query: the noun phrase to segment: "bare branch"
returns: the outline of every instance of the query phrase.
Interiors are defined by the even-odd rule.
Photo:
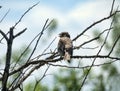
[[[110,25],[109,31],[108,31],[104,41],[101,47],[96,55],[97,57],[103,48],[105,44],[110,33],[111,28],[113,23],[113,19]],[[82,88],[90,72],[93,66],[95,61],[96,61],[96,58],[94,58],[94,59],[91,66],[88,70],[86,76],[85,74],[85,78],[84,78],[82,83],[79,89],[79,91],[81,91]],[[111,13],[111,15],[112,15],[112,14]]]
[[[20,18],[15,24],[13,27],[15,28],[21,21],[26,14],[32,9],[39,4],[39,2],[35,4],[28,9]]]
[[[19,36],[25,32],[27,28],[24,29],[18,33],[14,35],[13,33],[15,28],[22,20],[25,15],[32,9],[37,5],[38,5],[39,2],[28,8],[28,9],[20,18],[15,24],[14,26],[10,28],[10,31],[6,34],[1,30],[0,29],[0,34],[7,40],[7,44],[6,61],[4,71],[1,78],[0,79],[2,82],[2,91],[8,91],[6,90],[12,91],[16,90],[18,87],[21,91],[22,90],[21,85],[36,69],[38,69],[43,66],[47,64],[48,65],[49,65],[48,67],[43,74],[43,76],[37,81],[36,82],[36,86],[35,84],[34,91],[36,88],[38,83],[45,77],[50,65],[55,66],[70,68],[74,68],[81,69],[88,68],[88,69],[87,73],[83,79],[82,83],[80,87],[80,91],[81,90],[92,68],[92,67],[106,65],[106,64],[110,64],[114,62],[119,61],[120,59],[119,57],[111,56],[111,55],[117,44],[119,39],[120,39],[120,34],[118,37],[115,41],[111,48],[111,49],[107,55],[100,54],[104,47],[106,43],[111,30],[114,28],[112,26],[114,18],[112,21],[109,27],[109,29],[106,29],[104,30],[95,37],[89,40],[85,41],[85,42],[74,47],[74,50],[78,49],[83,48],[84,45],[89,44],[97,40],[104,34],[106,34],[105,38],[104,39],[103,43],[100,47],[96,54],[92,55],[87,55],[83,56],[77,55],[72,56],[72,59],[90,59],[92,60],[92,64],[91,65],[83,66],[78,65],[76,66],[59,65],[57,65],[53,63],[58,62],[64,59],[60,57],[59,56],[58,52],[56,52],[56,47],[54,51],[51,51],[46,53],[46,50],[48,50],[56,38],[56,36],[44,50],[43,48],[43,52],[37,56],[35,58],[31,59],[34,54],[35,53],[42,36],[43,36],[44,31],[48,28],[52,21],[48,22],[50,20],[48,19],[46,20],[44,25],[42,29],[39,33],[39,34],[35,36],[33,40],[31,41],[27,47],[20,56],[16,62],[12,71],[12,68],[10,68],[10,64],[12,51],[12,45],[14,38],[18,37]],[[77,40],[77,39],[83,35],[90,29],[96,25],[108,19],[109,19],[118,13],[119,11],[115,10],[117,11],[113,12],[115,0],[113,0],[111,8],[110,15],[99,20],[95,22],[89,26],[81,33],[74,38],[73,41]],[[35,40],[35,44],[30,55],[27,60],[23,60],[25,61],[25,64],[23,64],[18,67],[16,66],[24,54],[28,49]],[[95,66],[94,62],[98,59],[109,59],[113,60],[110,62],[106,62],[101,64],[96,64]],[[9,87],[7,87],[8,81],[8,77],[13,76],[11,75],[18,74],[18,76],[10,83]],[[5,14],[3,18],[3,20],[5,16],[6,18],[7,13]],[[76,60],[74,61],[78,61],[80,60]],[[9,36],[7,35],[8,33],[9,35]],[[2,41],[3,37],[2,39],[0,41]],[[17,83],[15,82],[18,81]],[[2,73],[1,71],[0,73]]]
[[[17,83],[15,87],[12,88],[8,91],[13,91],[18,88],[21,84],[22,83],[30,76],[32,72],[41,67],[41,64],[37,64],[39,65],[33,67],[28,73],[27,75],[26,73],[25,77],[24,75],[22,79],[21,77],[21,80]]]
[[[8,40],[8,39],[5,33],[1,30],[0,31],[0,32],[4,39],[5,38],[7,42]],[[0,40],[0,42],[1,42],[1,41]]]
[[[111,9],[110,14],[111,15],[112,14],[115,2],[115,0],[113,0]]]
[[[10,76],[18,72],[19,72],[24,69],[31,65],[39,64],[40,62],[41,66],[42,66],[46,64],[54,63],[62,60],[62,58],[57,58],[59,59],[49,60],[51,59],[47,60],[38,60],[30,62],[28,62],[28,63],[23,65],[17,69],[9,73]],[[120,60],[120,58],[118,57],[113,57],[106,55],[97,55],[85,56],[81,56],[77,55],[79,56],[75,55],[77,56],[72,56],[72,58],[77,59],[75,58],[79,59],[78,58],[84,59],[83,58],[87,59],[90,58],[99,58],[108,59],[106,58],[110,59],[115,60]],[[2,79],[1,77],[0,79]]]
[[[113,51],[120,38],[120,34],[114,43],[108,55],[109,57],[110,55]]]
[[[35,90],[40,81],[45,77],[48,70],[50,66],[49,64],[43,75],[37,82],[36,80],[36,83],[34,87],[34,90],[32,91],[36,91]]]
[[[20,18],[15,24],[13,27],[13,29],[18,25],[26,14],[32,9],[39,4],[39,2],[35,4],[28,9]],[[10,8],[8,11],[1,20],[0,24],[2,22],[5,17],[6,17],[10,10]],[[4,39],[3,37],[0,41],[0,42]],[[5,35],[9,34],[9,30],[8,33]]]
[[[78,46],[75,46],[74,49],[78,49],[84,45],[92,42],[93,41],[95,41],[100,38],[101,35],[105,33],[104,32],[108,31],[108,30],[112,29],[111,27],[110,29],[106,29],[102,32],[96,37],[87,41],[82,44]]]
[[[9,13],[10,9],[5,13],[5,15],[3,17],[0,21],[0,23],[4,20],[8,13]]]
[[[52,44],[54,42],[57,37],[56,36],[48,46],[46,49],[45,48],[41,55],[39,55],[36,57],[30,60],[38,59],[37,60],[42,56],[44,55],[44,54],[47,50]],[[50,53],[48,54],[52,54],[54,53]]]
[[[98,24],[110,18],[116,14],[116,13],[120,11],[115,11],[114,13],[104,18],[103,18],[100,20],[92,24],[88,27],[81,33],[74,38],[73,41],[75,41],[76,40],[88,30],[97,24]]]
[[[40,36],[42,36],[45,29],[46,29],[46,25],[47,26],[50,24],[47,25],[48,20],[47,18],[45,25],[44,23],[44,27],[41,32],[36,35],[31,41],[25,49],[21,54],[17,61],[16,60],[16,64],[14,66],[15,68],[18,62],[19,62],[21,58],[24,54],[29,48],[31,45],[35,40],[36,39]],[[31,57],[28,58],[28,59],[29,60]],[[32,53],[31,54],[32,56]],[[48,52],[48,54],[49,54],[49,53]],[[42,55],[43,55],[43,54],[42,53]],[[37,55],[37,57],[38,57],[38,56]],[[40,56],[39,55],[39,57],[40,57]],[[13,67],[13,69],[14,69],[14,68]]]
[[[30,56],[29,57],[27,62],[31,60],[30,59],[34,53],[36,49],[41,37],[42,37],[43,33],[45,30],[45,28],[47,24],[49,19],[47,19],[43,27],[42,31],[41,31],[39,36],[34,47],[32,52]]]
[[[6,61],[4,71],[3,76],[2,79],[3,77],[2,82],[2,91],[8,91],[7,85],[9,74],[10,65],[12,52],[12,48],[13,38],[13,27],[11,28],[10,29],[9,39],[7,41],[7,48],[6,57]]]
[[[2,41],[5,37],[2,37],[0,40],[0,44]],[[8,31],[5,35],[7,36],[9,33]]]
[[[40,59],[42,60],[38,60],[30,62],[29,62],[23,65],[17,69],[11,72],[10,72],[9,76],[10,75],[14,74],[26,68],[31,65],[35,65],[40,63],[41,65],[42,66],[49,63],[54,63],[62,60],[62,58],[57,58],[59,59],[52,59],[44,60]],[[97,55],[85,56],[81,56],[77,55],[79,56],[75,55],[77,56],[72,56],[72,58],[76,59],[80,58],[84,59],[83,58],[87,59],[90,58],[101,58],[106,59],[104,58],[108,59],[106,58],[110,59],[115,60],[120,60],[120,58],[118,57],[113,57],[106,55]]]
[[[19,36],[27,30],[27,28],[24,29],[14,36],[14,38],[18,37]]]
[[[91,65],[84,66],[80,67],[82,66],[72,66],[64,65],[60,65],[49,63],[48,62],[49,65],[53,66],[57,67],[55,66],[60,67],[69,68],[74,69],[72,68],[77,69],[82,69],[91,67]],[[108,65],[113,63],[119,60],[115,60],[113,61],[107,62],[99,64],[96,64],[92,66],[94,67],[98,66],[97,67],[99,66]]]

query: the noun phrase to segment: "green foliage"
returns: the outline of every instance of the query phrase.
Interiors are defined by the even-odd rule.
[[[106,65],[102,66],[103,71],[107,72],[108,73],[108,77],[114,76],[115,75],[119,73],[116,66],[113,64],[109,65],[111,64]]]
[[[101,67],[101,73],[97,76],[93,74],[95,73],[90,73],[88,79],[87,78],[88,82],[87,84],[90,85],[91,83],[93,84],[92,88],[93,89],[88,91],[106,91],[106,90],[108,91],[107,89],[109,89],[109,90],[110,91],[114,91],[109,88],[113,87],[111,88],[115,88],[117,86],[110,86],[113,85],[109,81],[111,78],[114,79],[113,82],[114,80],[113,84],[116,84],[117,80],[113,78],[118,74],[119,74],[118,70],[115,64],[108,64],[107,66],[107,64]],[[80,79],[88,72],[88,69],[84,69],[83,72],[83,76],[82,75],[80,76],[78,71],[70,69],[66,69],[68,70],[62,70],[58,73],[62,74],[62,76],[60,75],[55,75],[55,85],[52,91],[78,91],[81,82]],[[113,44],[120,34],[120,23],[119,19],[120,17],[118,16],[116,16],[115,19],[113,26],[113,29],[111,33],[111,37],[105,44],[105,48],[109,51],[112,47]],[[97,38],[97,42],[101,45],[104,41],[105,37],[104,34],[100,36],[98,35],[101,33],[99,32],[101,31],[95,30],[93,33],[94,37],[95,37],[99,36],[98,40]],[[115,52],[114,50],[113,54],[118,55],[120,56],[120,46],[119,48],[120,42],[118,42],[116,47],[115,48]],[[104,73],[108,75],[105,76]],[[94,77],[94,78],[91,77],[95,76]],[[115,91],[116,91],[118,90],[113,90]],[[107,87],[105,86],[108,86],[108,88]],[[107,59],[106,61],[108,61]]]
[[[46,37],[43,38],[41,42],[45,44],[46,43],[50,40],[48,39],[51,39],[51,37],[56,31],[56,29],[58,25],[58,23],[56,19],[53,19],[48,26],[47,30],[48,28],[48,30],[46,34],[43,35]]]
[[[51,22],[51,23],[48,28],[50,30],[47,32],[54,31],[56,29],[58,24],[57,25],[57,20],[55,19],[54,18]]]
[[[113,26],[114,27],[112,31],[112,37],[111,40],[112,38],[112,43],[114,43],[114,42],[118,37],[120,34],[120,14],[118,14],[114,16],[113,19],[114,19]],[[116,56],[120,56],[120,49],[119,44],[120,46],[120,39],[117,44],[114,52]]]
[[[60,73],[61,74],[63,75],[61,76],[62,75],[58,76],[60,75],[55,75],[55,85],[53,89],[53,91],[62,91],[60,90],[64,89],[64,91],[78,91],[80,84],[80,78],[78,76],[79,73],[77,73],[79,72],[71,69],[67,69],[65,70],[61,70]]]
[[[56,19],[53,19],[48,27],[48,31],[47,32],[49,38],[53,33],[54,33],[56,28],[57,28],[58,23]]]
[[[24,87],[24,91],[44,91],[49,91],[47,87],[48,86],[43,86],[40,82],[35,89],[36,90],[34,90],[35,84],[35,82],[32,82],[28,84]]]
[[[27,60],[28,56],[29,56],[31,49],[29,48],[24,52],[25,49],[26,49],[26,46],[25,45],[21,47],[20,49],[17,49],[13,51],[13,53],[12,53],[12,63],[14,63],[17,62],[18,64],[22,64],[25,63],[25,60]],[[22,56],[21,55],[24,52],[24,54]],[[21,56],[21,57],[20,56]]]
[[[54,77],[54,85],[51,90],[48,86],[47,86],[42,85],[42,83],[39,83],[36,88],[35,91],[78,91],[78,89],[79,89],[82,82],[81,79],[83,79],[83,77],[87,74],[88,70],[89,69],[84,69],[82,75],[80,75],[81,73],[77,70],[73,69],[69,69],[69,68],[67,69],[61,69],[59,72],[59,74],[55,74]],[[90,73],[88,78],[87,79],[87,83],[84,85],[88,84],[89,86],[92,82],[92,90],[89,91],[109,91],[106,88],[107,85],[109,90],[110,91],[118,91],[116,90],[111,90],[111,88],[115,88],[117,86],[111,86],[115,84],[116,84],[117,80],[114,78],[119,76],[116,76],[119,74],[118,70],[115,64],[108,64],[107,66],[107,64],[101,67],[101,71],[100,75],[96,76],[93,72]],[[118,20],[119,20],[119,19],[118,15],[115,19],[113,26],[114,27],[111,33],[111,38],[106,42],[105,47],[108,51],[110,50],[113,44],[119,35],[120,33],[120,24]],[[54,28],[55,29],[57,25],[57,21],[55,21],[57,20],[53,21],[49,27],[49,31],[47,36],[52,36],[50,35],[54,32]],[[35,82],[31,82],[33,83],[30,83],[25,86],[24,87],[24,91],[33,91],[35,86]],[[119,48],[120,42],[118,42],[117,46],[116,46],[114,51],[113,54],[119,56],[120,56],[120,46]],[[102,35],[102,37],[101,35],[97,41],[100,44],[102,44],[104,40],[104,35]],[[95,30],[93,34],[95,38],[96,37],[101,33],[99,32],[101,31]],[[14,61],[18,59],[18,55],[14,55],[13,60]],[[29,53],[29,50],[24,56],[26,57]],[[112,82],[112,85],[110,79],[112,78],[114,82]],[[104,73],[108,73],[107,74],[105,77]],[[18,74],[16,74],[15,76],[16,78]],[[21,60],[25,58],[23,56],[23,58]],[[94,76],[94,78],[91,77]],[[18,52],[17,54],[19,54]],[[106,61],[108,61],[107,59]]]
[[[95,31],[94,29],[93,36],[95,37],[99,36],[100,32],[97,28]],[[98,40],[97,41],[98,43],[102,43],[104,39],[102,39],[104,38],[100,36]]]
[[[102,44],[104,40],[104,36],[102,34],[100,37],[99,35],[100,35],[100,32],[97,28],[95,31],[94,29],[93,35],[94,37],[98,37],[99,36],[99,37],[97,40],[97,43]],[[108,51],[111,47],[110,43],[106,41],[105,46],[105,47]]]
[[[12,70],[16,69],[14,68],[17,67],[21,66],[21,64],[25,63],[25,59],[26,61],[29,55],[31,50],[30,49],[29,47],[28,50],[27,49],[21,57],[20,56],[26,48],[25,44],[24,46],[21,47],[21,48],[14,50],[13,51],[11,61],[11,66],[10,70],[14,71]],[[17,72],[19,73],[14,74],[9,77],[8,84],[7,85],[8,87],[12,85],[11,84],[13,85],[12,81],[13,82],[15,83],[13,84],[17,84],[19,77],[21,77],[20,74],[21,76],[21,72]],[[5,58],[2,59],[5,60]],[[1,86],[1,82],[0,84]]]
[[[95,88],[94,86],[93,91],[106,91],[106,88],[107,85],[108,88],[107,89],[110,89],[108,90],[107,91],[118,91],[114,89],[117,87],[118,89],[117,85],[113,85],[115,84],[119,84],[120,85],[115,78],[118,77],[119,72],[117,67],[116,65],[112,63],[113,64],[107,64],[101,67],[102,72],[101,73],[100,75],[96,77],[96,79],[100,79],[95,83]],[[108,42],[106,42],[105,47],[107,50],[108,48],[108,52],[112,47],[112,46],[115,42],[118,37],[119,35],[120,37],[120,14],[118,15],[119,14],[115,15],[112,19],[114,19],[113,24],[113,30],[111,30],[111,37],[110,37]],[[112,55],[118,56],[119,58],[120,54],[120,49],[119,44],[120,46],[120,40],[119,40],[116,45],[113,52],[112,51]],[[95,30],[94,35],[95,36],[96,34],[96,37],[99,33],[98,31],[96,32]],[[104,41],[105,40],[100,40],[100,42]],[[107,74],[105,77],[104,73]],[[112,84],[110,80],[112,79]],[[107,59],[106,61],[108,61]],[[99,43],[99,40],[98,41]],[[119,88],[120,90],[120,87]]]
[[[105,91],[104,80],[104,79],[103,75],[99,75],[95,81],[93,90],[91,91]]]
[[[40,83],[36,86],[35,90],[34,90],[35,84],[35,82],[30,82],[26,85],[24,87],[24,91],[74,91],[78,91],[78,90],[80,87],[83,77],[84,76],[87,74],[88,70],[89,69],[84,69],[82,75],[79,74],[82,74],[78,71],[80,70],[71,69],[67,68],[69,69],[61,69],[59,72],[59,74],[55,74],[54,77],[54,85],[52,89],[51,89],[47,86],[42,85],[42,83]],[[92,90],[89,91],[109,91],[105,89],[107,85],[109,90],[110,91],[118,91],[116,90],[111,90],[115,88],[116,88],[116,86],[120,84],[116,78],[118,78],[119,71],[115,64],[107,64],[101,67],[101,71],[100,75],[97,76],[93,74],[95,73],[90,73],[88,78],[87,79],[88,85],[92,83]],[[105,48],[109,50],[108,51],[112,48],[110,44],[114,45],[113,44],[117,38],[120,34],[120,15],[116,16],[114,21],[113,28],[113,29],[111,33],[111,37],[107,43],[106,41]],[[13,52],[12,59],[12,63],[17,62],[21,53],[22,53],[25,48],[24,46],[23,48]],[[57,26],[57,22],[58,21],[54,20],[53,21],[49,27],[49,30],[48,35],[51,35],[54,31],[54,30]],[[18,62],[19,65],[23,63],[24,63],[24,61],[27,57],[29,55],[30,49],[28,49]],[[120,46],[120,40],[115,47],[113,54],[117,56],[120,56],[120,49],[119,44]],[[104,36],[100,36],[98,40],[96,41],[100,44],[103,43],[104,39]],[[10,82],[11,82],[21,73],[16,73],[18,74],[13,75],[9,81]],[[95,30],[93,34],[95,38],[96,37],[100,34],[100,31],[96,30]],[[104,73],[108,73],[107,74],[105,77]],[[92,77],[92,76],[94,76],[94,81]],[[120,87],[117,87],[117,89],[119,89]],[[109,80],[112,79],[112,81]],[[108,61],[107,59],[106,61]]]

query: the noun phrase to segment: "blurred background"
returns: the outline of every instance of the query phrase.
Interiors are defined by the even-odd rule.
[[[0,23],[0,29],[6,33],[10,30],[8,29],[13,26],[20,18],[27,9],[36,3],[38,2],[40,3],[36,6],[25,15],[20,23],[16,26],[15,31],[16,34],[25,28],[27,28],[27,31],[16,39],[15,40],[13,46],[13,53],[12,58],[13,62],[18,58],[21,53],[30,42],[42,29],[46,20],[49,18],[49,21],[53,20],[52,24],[51,25],[48,29],[48,30],[44,32],[43,36],[33,57],[33,58],[37,55],[41,54],[54,38],[56,37],[55,41],[52,44],[47,51],[54,50],[57,48],[57,43],[59,39],[58,34],[61,32],[66,31],[70,33],[72,39],[74,38],[90,25],[99,20],[103,18],[108,16],[110,12],[113,0],[39,0],[4,0],[0,0],[0,18],[1,20],[7,11],[8,13],[4,19]],[[35,91],[78,91],[79,87],[82,82],[82,80],[86,74],[88,68],[82,69],[62,67],[60,66],[50,66],[45,77],[39,82]],[[119,91],[120,87],[120,70],[119,65],[120,65],[119,61],[118,61],[111,64],[107,64],[102,66],[98,66],[93,68],[90,73],[87,80],[82,89],[82,91]],[[98,24],[92,28],[88,31],[86,33],[73,43],[75,47],[76,46],[79,45],[83,43],[87,40],[91,39],[96,36],[102,31],[109,28],[112,18]],[[43,76],[46,69],[47,69],[48,65],[46,65],[37,70],[23,83],[24,91],[33,91],[33,88],[37,81]],[[74,55],[94,55],[99,50],[94,47],[100,47],[100,46],[103,41],[102,39],[105,37],[104,34],[102,38],[101,36],[101,40],[97,41],[85,46],[79,50],[75,51],[74,50]],[[120,33],[120,15],[118,14],[115,19],[115,20],[113,24],[114,28],[117,31],[112,32],[110,37],[104,49],[101,54],[106,54],[111,46],[110,46],[114,41],[116,35]],[[60,62],[55,63],[55,65],[59,64],[60,65],[66,65],[69,67],[71,67],[79,65],[82,67],[84,66],[91,65],[91,59],[74,59],[70,64],[66,62],[63,60]],[[3,69],[3,64],[5,63],[1,60],[5,60],[6,46],[4,39],[0,45],[0,69]],[[120,52],[119,45],[117,45],[113,54],[112,55],[119,57]],[[98,59],[95,63],[98,64],[106,62],[110,62],[111,60]],[[114,10],[118,9],[117,8],[120,4],[120,0],[115,0]],[[21,61],[20,66],[22,63],[28,55],[31,49],[32,49],[32,45],[29,50]],[[89,48],[95,48],[94,50],[89,50]],[[1,34],[0,36],[0,40],[2,38]]]

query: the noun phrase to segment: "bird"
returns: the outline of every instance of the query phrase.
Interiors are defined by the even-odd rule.
[[[70,38],[70,34],[67,32],[61,32],[59,35],[60,38],[58,44],[58,52],[61,58],[62,56],[63,58],[63,59],[68,61],[70,63],[71,58],[73,54],[73,44],[71,39]]]

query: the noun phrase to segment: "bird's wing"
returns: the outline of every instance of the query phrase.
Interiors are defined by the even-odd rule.
[[[65,45],[63,40],[61,38],[58,43],[58,51],[60,54],[60,56],[64,56],[65,52]]]
[[[65,46],[65,50],[72,56],[73,52],[73,47],[72,40],[70,38],[66,38],[65,40],[66,42]]]

